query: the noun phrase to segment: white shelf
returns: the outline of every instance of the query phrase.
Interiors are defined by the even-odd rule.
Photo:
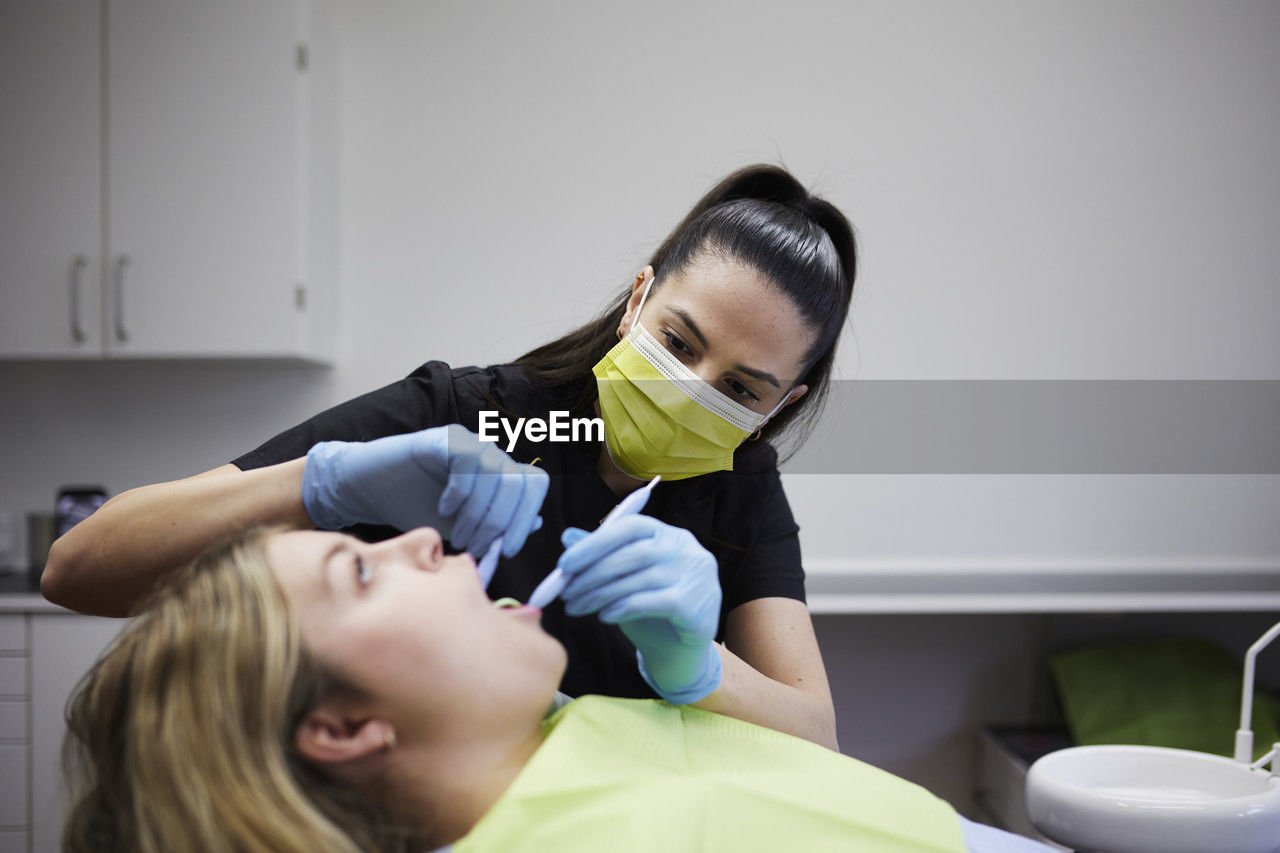
[[[884,564],[880,566],[827,564],[808,569],[806,584],[810,612],[817,614],[851,614],[1169,612],[1257,612],[1280,611],[1280,565],[1248,564],[1230,566],[1186,565],[960,565]]]

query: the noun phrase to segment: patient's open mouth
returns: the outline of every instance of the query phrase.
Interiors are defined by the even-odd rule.
[[[541,610],[522,603],[516,599],[509,597],[504,597],[493,602],[493,606],[498,609],[511,610],[521,615],[526,614],[532,614],[540,616]]]

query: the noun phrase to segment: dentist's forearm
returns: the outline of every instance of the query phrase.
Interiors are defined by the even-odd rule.
[[[243,472],[230,464],[190,478],[140,487],[114,497],[54,543],[41,580],[41,591],[48,600],[73,610],[94,615],[125,616],[135,604],[152,590],[157,580],[214,545],[258,525],[313,526],[303,506],[300,489],[305,457],[272,466]]]
[[[721,644],[714,644],[713,648],[720,654],[723,666],[721,684],[710,694],[692,706],[729,716],[799,737],[838,751],[835,716],[830,697],[826,692],[812,693],[780,683],[762,674]]]

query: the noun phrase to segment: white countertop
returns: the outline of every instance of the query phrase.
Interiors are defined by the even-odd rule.
[[[69,614],[73,612],[45,600],[39,593],[33,592],[29,593],[0,593],[0,613],[46,613]]]
[[[878,565],[818,564],[808,568],[806,582],[810,611],[816,614],[1043,613],[1152,612],[1280,612],[1280,566],[1267,564],[1210,565],[1203,563],[1174,564],[1100,563],[1058,564],[1012,563],[1003,565],[950,563],[937,565],[886,562]]]
[[[0,613],[29,612],[54,613],[67,613],[71,612],[44,599],[38,591],[29,585],[29,576],[24,572],[17,572],[7,569],[0,572]]]

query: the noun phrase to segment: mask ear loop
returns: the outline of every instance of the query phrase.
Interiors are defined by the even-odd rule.
[[[747,439],[753,441],[758,440],[761,436],[763,428],[784,405],[788,400],[791,393],[794,389],[794,385],[793,388],[788,390],[783,396],[777,405],[765,416],[764,420],[754,433]]]
[[[639,325],[639,319],[644,305],[653,283],[656,279],[656,275],[649,280],[642,295],[641,301],[637,307],[631,328],[628,332],[634,331],[635,327]]]

